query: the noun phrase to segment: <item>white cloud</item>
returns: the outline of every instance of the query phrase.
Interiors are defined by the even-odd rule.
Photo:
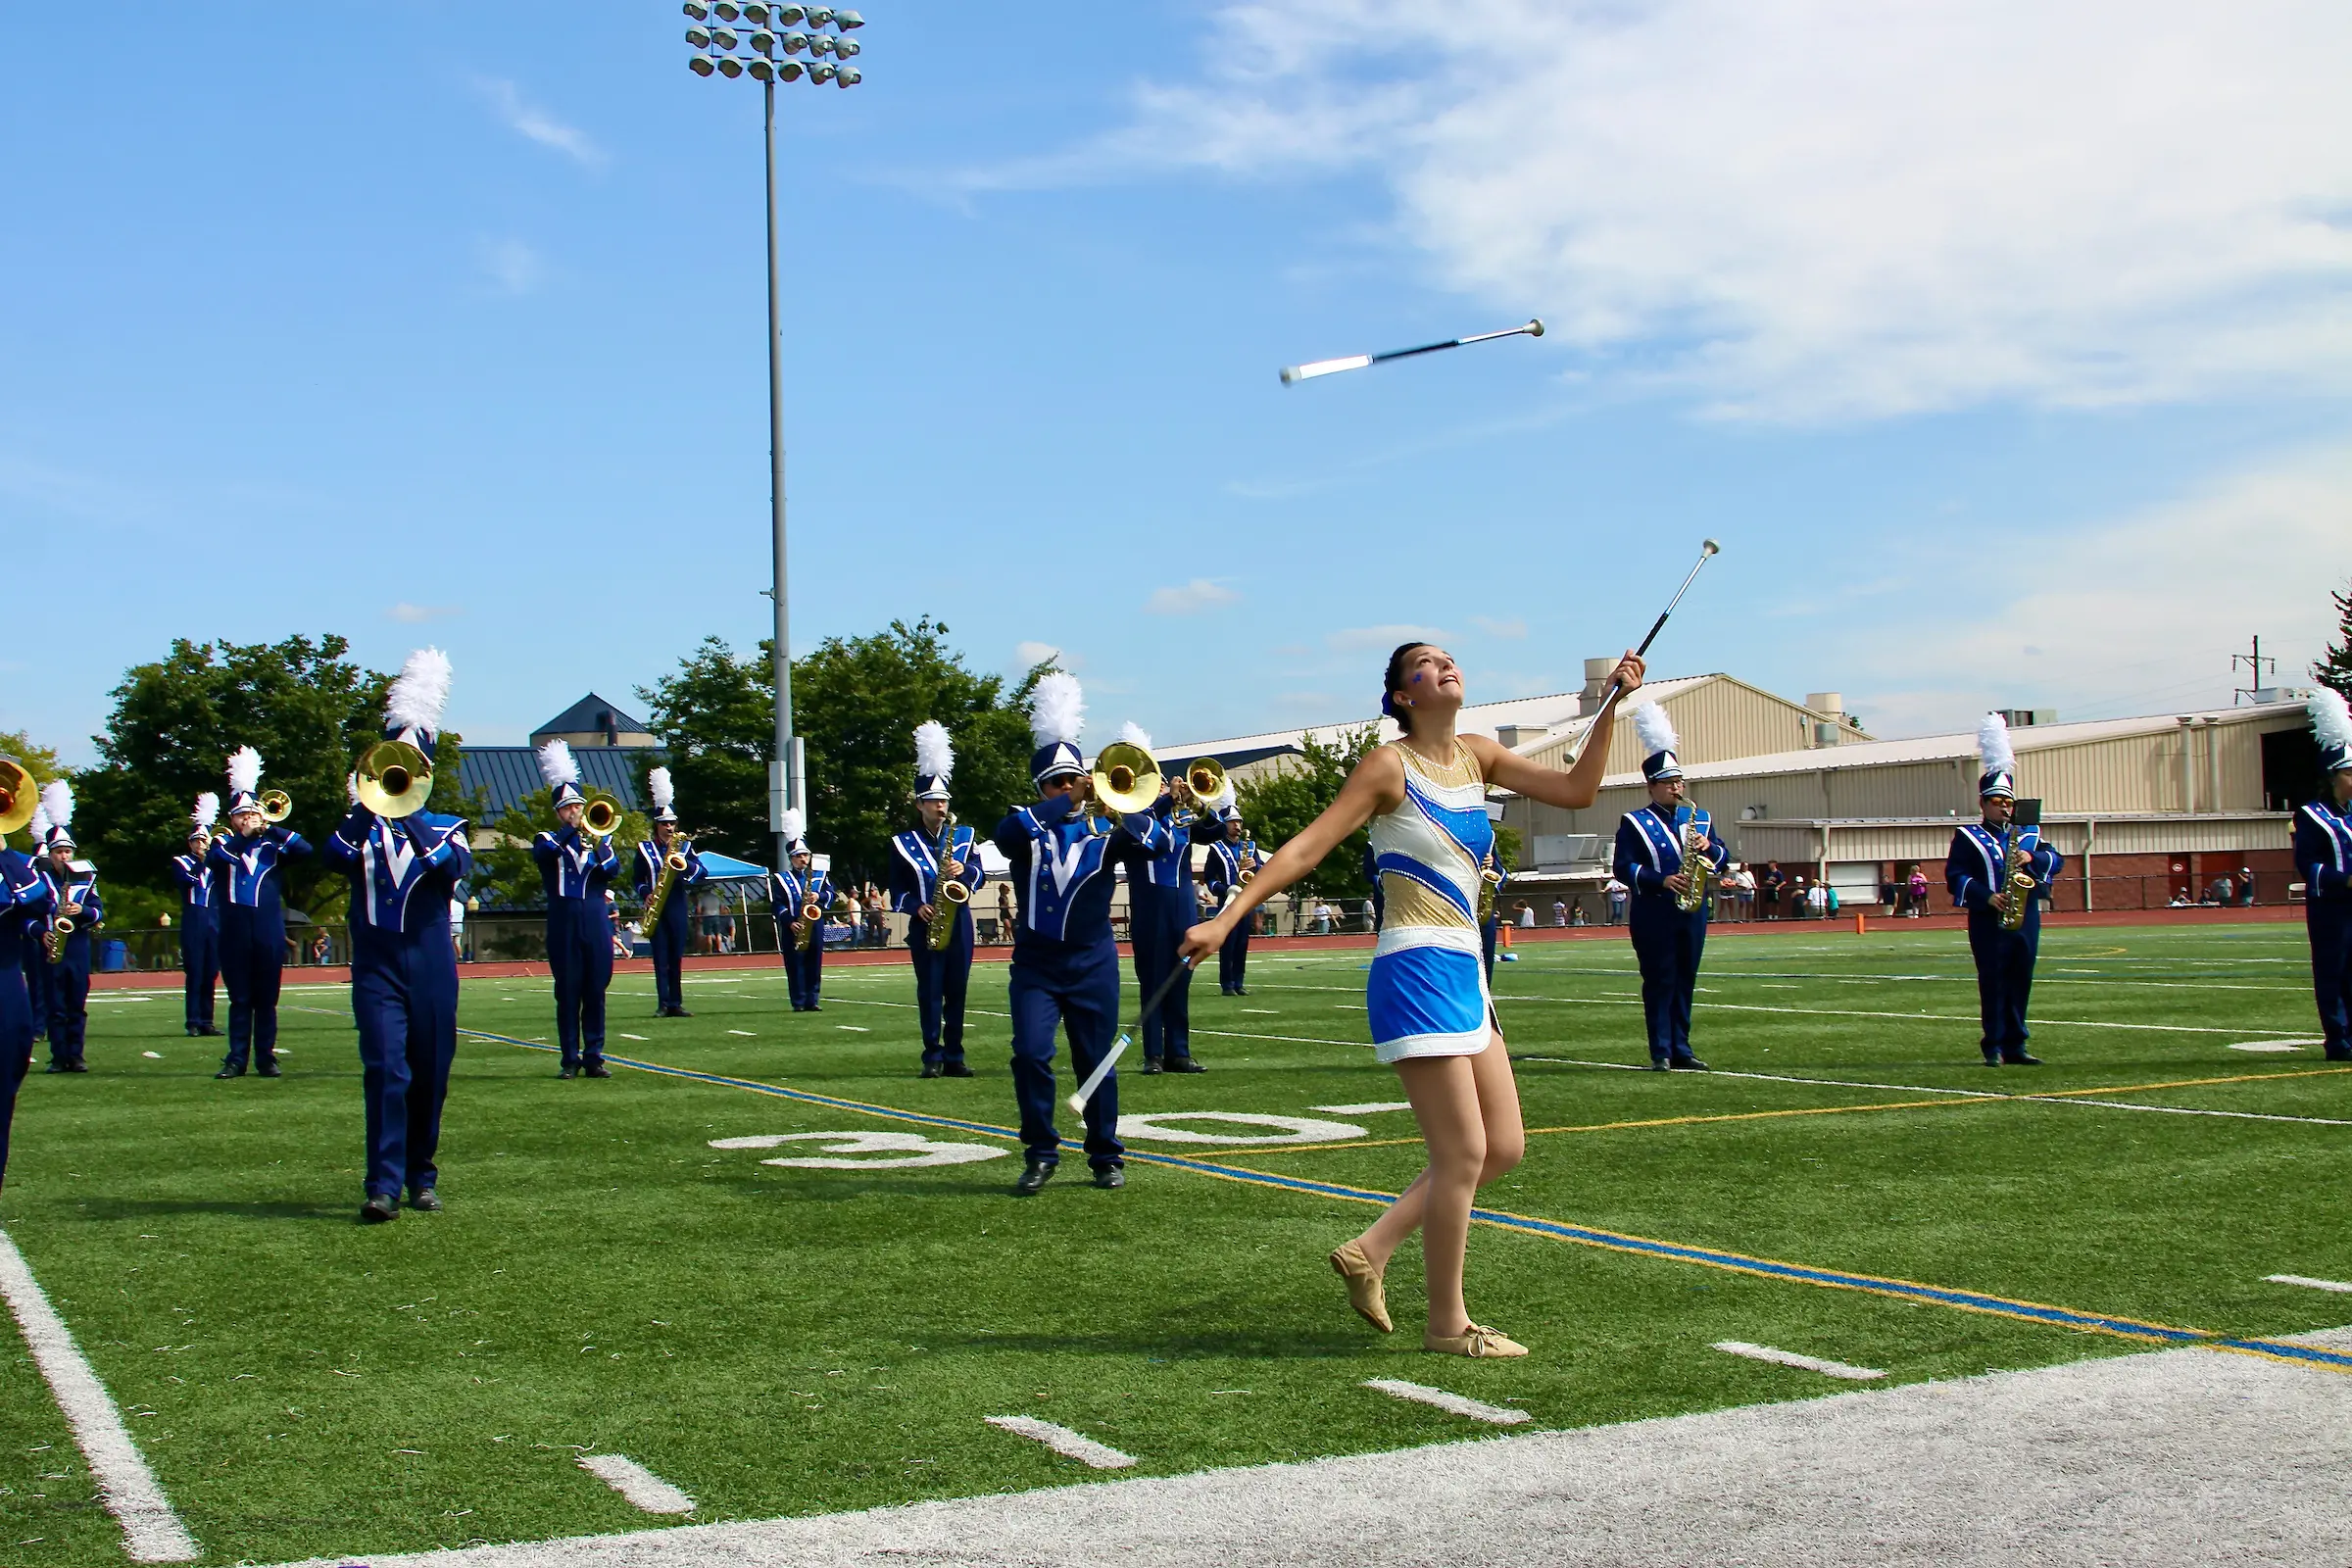
[[[1074,668],[1073,662],[1064,659],[1061,650],[1054,645],[1034,641],[1020,641],[1013,648],[1013,664],[1015,669],[1025,674],[1027,670],[1050,661],[1065,668]]]
[[[1181,586],[1155,588],[1144,606],[1148,612],[1166,615],[1187,615],[1200,613],[1217,607],[1238,602],[1242,596],[1219,580],[1196,578]]]
[[[560,121],[547,111],[526,100],[514,80],[502,78],[479,78],[476,85],[510,128],[526,138],[564,154],[586,168],[601,168],[607,157],[583,131]]]
[[[507,293],[519,295],[533,291],[545,275],[545,264],[537,252],[523,241],[510,238],[482,241],[479,258],[483,270]]]
[[[1469,617],[1472,624],[1490,636],[1501,639],[1515,640],[1524,639],[1528,634],[1528,626],[1523,618],[1496,619],[1480,614],[1474,614]]]
[[[405,624],[421,624],[436,620],[455,617],[465,613],[464,608],[456,606],[425,606],[403,601],[392,606],[385,612],[387,618]]]
[[[1338,630],[1327,634],[1324,642],[1335,653],[1349,653],[1392,650],[1397,645],[1410,641],[1442,644],[1448,640],[1448,634],[1438,628],[1409,624],[1383,624]]]
[[[2024,0],[1629,0],[1598,6],[1544,0],[1459,0],[1440,13],[1408,0],[1287,0],[1226,6],[1208,30],[1200,79],[1139,89],[1134,122],[1087,149],[991,177],[999,184],[1039,183],[1194,165],[1244,175],[1369,170],[1391,189],[1396,236],[1426,254],[1441,281],[1513,316],[1532,310],[1604,370],[1693,389],[1724,411],[1781,419],[1884,415],[1999,400],[2087,406],[2258,390],[2352,388],[2352,9],[2335,0],[2090,0],[2059,8]]]

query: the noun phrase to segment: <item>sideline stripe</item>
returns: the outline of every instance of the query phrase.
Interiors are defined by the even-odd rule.
[[[2352,1294],[2352,1283],[2340,1282],[2289,1274],[2276,1274],[2265,1277],[2266,1282],[2286,1284],[2335,1293]]]
[[[1474,1206],[1470,1218],[1488,1226],[1641,1256],[1835,1289],[1842,1289],[2168,1345],[2204,1346],[2311,1362],[2352,1373],[2352,1354],[2264,1340],[2222,1340],[2215,1331],[2184,1328],[1909,1281],[1819,1268]],[[1019,1134],[1011,1129],[607,1054],[607,1063],[798,1102],[1019,1143]],[[1387,1207],[1398,1195],[1315,1181],[1174,1154],[1129,1150],[1124,1157],[1130,1162],[1179,1169],[1236,1183]],[[552,1054],[551,1046],[461,1027],[462,1035]]]
[[[577,1454],[578,1465],[609,1485],[632,1505],[645,1512],[657,1514],[687,1514],[696,1508],[693,1499],[680,1489],[659,1477],[639,1463],[621,1454]]]
[[[122,1527],[126,1555],[139,1562],[183,1562],[202,1555],[122,1423],[120,1410],[37,1283],[22,1253],[5,1231],[0,1231],[0,1294],[5,1294],[35,1363],[49,1385],[97,1482],[104,1504]]]
[[[1745,1342],[1728,1341],[1714,1343],[1711,1348],[1719,1351],[1755,1360],[1806,1370],[1840,1379],[1859,1381],[1882,1379],[1886,1375],[1883,1370],[1865,1368]]]
[[[991,1416],[984,1418],[989,1424],[1040,1443],[1058,1453],[1076,1459],[1096,1469],[1118,1469],[1131,1467],[1138,1462],[1134,1456],[1096,1442],[1070,1429],[1035,1418],[1023,1416]]]
[[[1401,1380],[1378,1378],[1363,1381],[1363,1386],[1397,1398],[1421,1403],[1458,1415],[1497,1425],[1515,1425],[1532,1421],[1531,1413],[1523,1409],[1494,1405],[1437,1389]]]

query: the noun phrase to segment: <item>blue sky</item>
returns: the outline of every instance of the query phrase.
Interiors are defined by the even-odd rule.
[[[1660,673],[1723,669],[1788,694],[1834,688],[1880,734],[1960,726],[1991,703],[2095,717],[2230,700],[2229,655],[2258,631],[2291,679],[2331,629],[2325,591],[2352,576],[2352,13],[2339,5],[1851,5],[1348,1],[1011,9],[872,0],[859,88],[784,91],[787,431],[795,646],[930,612],[986,668],[1055,647],[1087,681],[1098,727],[1131,716],[1171,742],[1361,714],[1399,628],[1428,628],[1463,657],[1479,700],[1574,687],[1581,660],[1636,639],[1708,533],[1727,546],[1655,652]],[[380,668],[429,639],[457,662],[451,723],[478,741],[514,741],[590,686],[621,698],[711,632],[747,646],[766,628],[767,535],[759,89],[691,75],[674,5],[500,8],[421,3],[368,10],[236,8],[186,28],[52,7],[0,10],[0,498],[12,600],[0,719],[85,760],[119,672],[181,635],[254,641],[336,629]],[[1285,389],[1280,365],[1509,325],[1538,314],[1552,332]]]

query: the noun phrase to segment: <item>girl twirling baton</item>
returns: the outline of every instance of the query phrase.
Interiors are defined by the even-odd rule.
[[[1526,1348],[1470,1319],[1461,1291],[1467,1229],[1476,1188],[1515,1167],[1525,1149],[1517,1092],[1484,975],[1477,912],[1481,863],[1494,839],[1484,801],[1490,784],[1567,809],[1592,805],[1602,776],[1612,725],[1611,706],[1601,709],[1571,770],[1540,767],[1484,736],[1457,737],[1454,723],[1465,699],[1462,673],[1450,655],[1432,645],[1411,642],[1396,649],[1387,663],[1382,708],[1405,732],[1359,762],[1333,805],[1276,854],[1215,919],[1192,927],[1182,951],[1195,961],[1218,951],[1237,923],[1270,896],[1311,871],[1355,828],[1367,822],[1386,911],[1368,982],[1368,1012],[1378,1058],[1396,1067],[1428,1149],[1428,1165],[1371,1227],[1330,1254],[1357,1312],[1381,1332],[1393,1331],[1381,1288],[1384,1268],[1396,1247],[1417,1228],[1423,1233],[1428,1293],[1425,1349],[1476,1357],[1524,1356]],[[1622,694],[1641,685],[1644,662],[1629,651],[1613,674]]]

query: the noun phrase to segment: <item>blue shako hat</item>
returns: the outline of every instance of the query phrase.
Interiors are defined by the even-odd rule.
[[[585,796],[579,786],[580,768],[566,742],[553,738],[538,749],[537,760],[543,779],[551,789],[553,807],[560,808],[566,805],[584,804]]]
[[[1680,745],[1672,723],[1658,703],[1648,700],[1635,707],[1631,714],[1643,758],[1642,767],[1645,781],[1653,783],[1683,778],[1676,748]]]
[[[917,802],[933,800],[944,801],[951,799],[950,781],[954,765],[954,753],[951,738],[945,726],[934,720],[926,720],[913,731],[916,760],[914,798]]]
[[[1033,781],[1040,787],[1054,778],[1084,774],[1087,770],[1077,744],[1082,732],[1084,705],[1082,688],[1073,675],[1055,669],[1042,676],[1032,697],[1031,725],[1036,748],[1032,758]]]
[[[2016,763],[2006,719],[1998,712],[1987,712],[1981,721],[1979,733],[1979,749],[1982,770],[1979,783],[1980,799],[1996,798],[2014,799],[2016,795]]]
[[[2315,689],[2307,704],[2307,712],[2319,748],[2321,771],[2328,774],[2352,768],[2352,709],[2342,694],[2325,686]]]

